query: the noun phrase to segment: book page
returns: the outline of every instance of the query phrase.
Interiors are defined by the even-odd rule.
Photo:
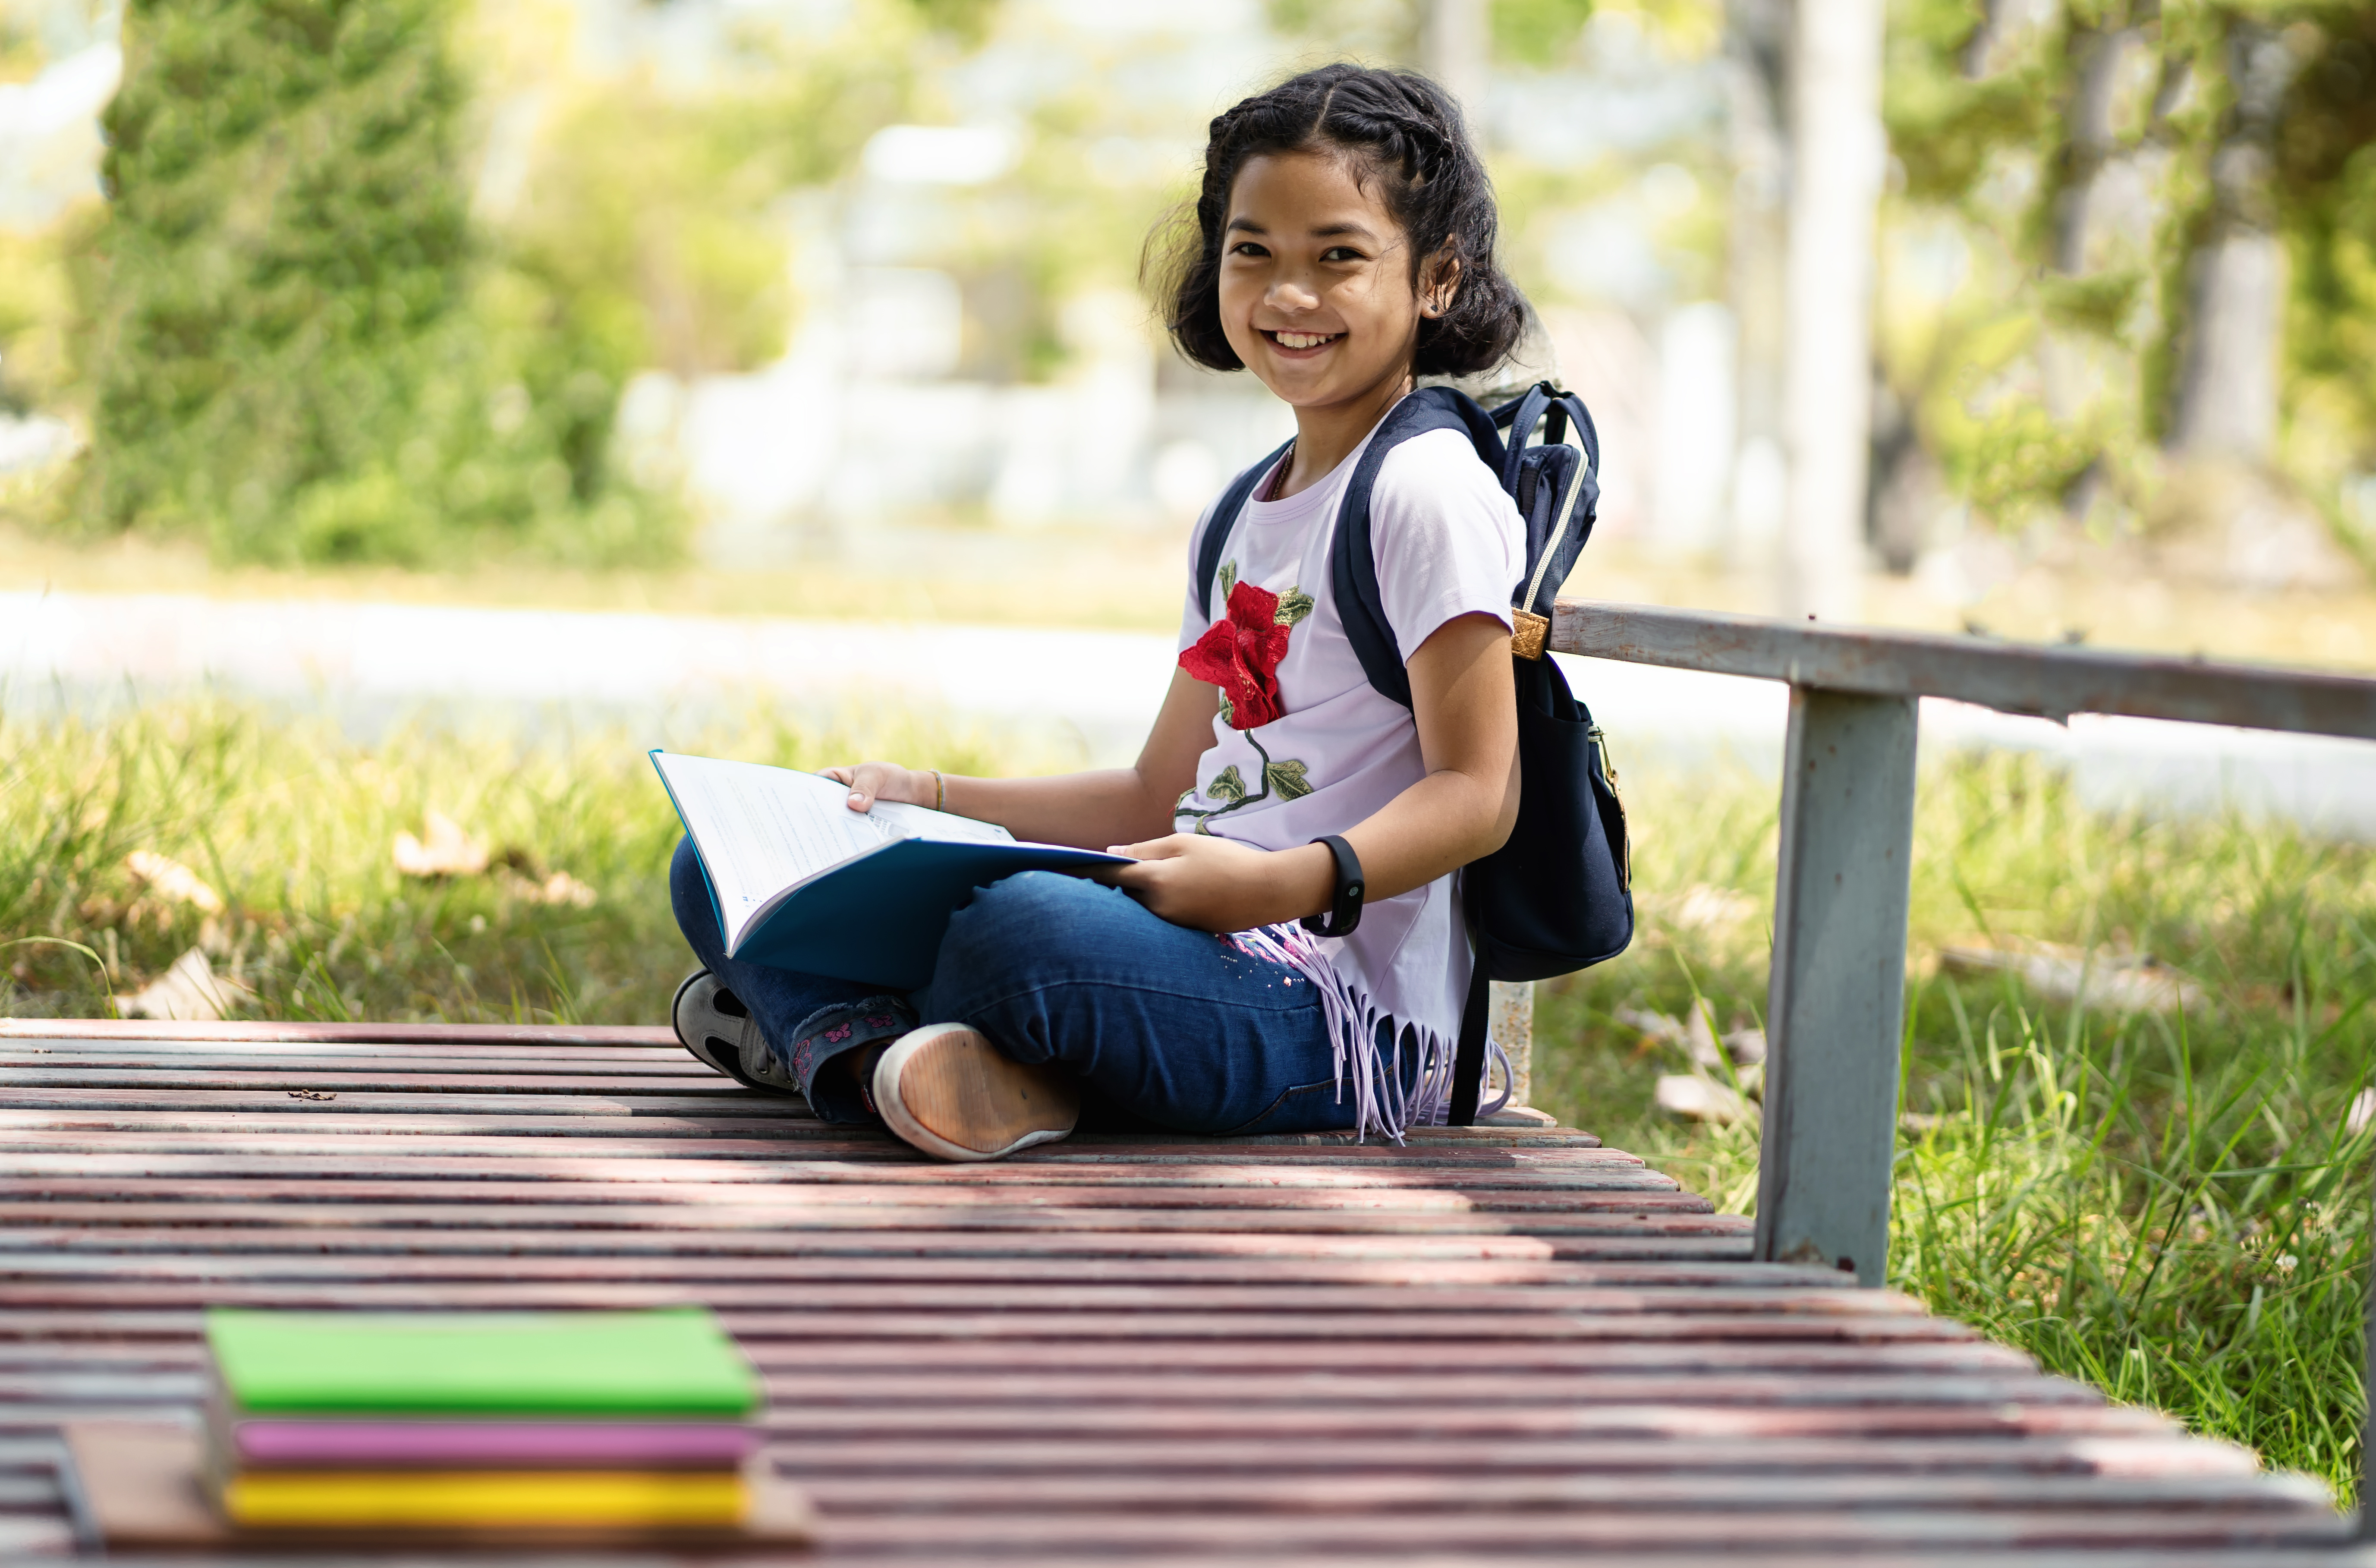
[[[1013,843],[1012,834],[998,825],[909,804],[878,801],[866,817],[881,825],[887,835],[960,842]]]
[[[886,843],[911,837],[956,842],[1012,843],[1012,836],[1000,826],[904,803],[880,802],[866,814],[848,810],[848,788],[818,775],[755,764],[655,752],[654,760],[678,805],[713,881],[727,947],[732,952],[747,924],[782,892]]]
[[[653,756],[700,851],[717,897],[726,944],[731,952],[751,917],[777,894],[903,835],[847,808],[847,788],[821,776],[761,765],[662,753]]]

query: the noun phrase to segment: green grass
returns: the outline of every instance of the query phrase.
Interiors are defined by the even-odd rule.
[[[2057,772],[2031,756],[1962,759],[1927,771],[1918,816],[1904,1107],[1893,1207],[1892,1283],[2067,1374],[2258,1450],[2267,1464],[2316,1476],[2349,1503],[2361,1422],[2361,1306],[2369,1265],[2370,1134],[2346,1135],[2346,1116],[2376,1056],[2376,852],[2311,840],[2284,826],[2228,821],[2160,822],[2083,811]],[[1538,1004],[1536,1103],[1647,1158],[1733,1212],[1754,1211],[1756,1127],[1681,1124],[1651,1108],[1656,1075],[1688,1070],[1682,1052],[1618,1021],[1618,1008],[1707,1009],[1717,1030],[1762,1017],[1776,807],[1770,784],[1643,779],[1633,788],[1645,916],[1635,950],[1602,968],[1544,987]],[[2203,989],[2186,1012],[2117,1014],[2042,1001],[2014,980],[1942,978],[1930,961],[1942,941],[1984,933],[2152,953]]]
[[[2031,757],[1951,762],[1926,774],[1918,833],[1905,1105],[1919,1125],[1901,1141],[1891,1272],[1900,1287],[2121,1399],[2149,1403],[2348,1491],[2361,1408],[2359,1306],[2369,1252],[2370,1135],[2346,1136],[2346,1111],[2376,1058],[2376,853],[2237,822],[2158,823],[2084,812],[2053,770]],[[90,724],[0,725],[0,1014],[92,1016],[197,944],[257,992],[254,1011],[275,1017],[658,1022],[688,960],[667,911],[663,875],[676,827],[634,735],[597,734],[537,745],[421,727],[371,746],[228,702],[188,702]],[[1733,1211],[1754,1202],[1755,1127],[1680,1124],[1651,1109],[1653,1081],[1684,1061],[1615,1018],[1619,1008],[1706,1009],[1718,1030],[1758,1022],[1763,1010],[1776,822],[1772,787],[1744,776],[1665,779],[1629,771],[1645,916],[1637,946],[1621,960],[1543,990],[1538,1015],[1536,1102],[1652,1159]],[[1929,957],[1942,941],[1971,932],[2155,953],[2203,989],[2186,1013],[2118,1015],[2044,1002],[2014,982],[1931,976]],[[890,716],[822,731],[764,719],[687,747],[798,765],[873,754],[968,771],[1021,771],[1036,763],[988,740]],[[590,909],[534,902],[518,877],[403,878],[389,846],[434,808],[462,822],[525,874],[566,870],[598,893]],[[125,863],[136,849],[172,856],[221,892],[229,907],[216,921],[145,896]]]
[[[423,726],[366,747],[319,723],[277,720],[238,703],[196,701],[141,709],[102,723],[0,724],[0,1016],[107,1016],[111,995],[132,992],[195,944],[208,949],[214,968],[255,989],[254,1013],[277,1018],[663,1023],[669,996],[691,961],[669,911],[665,868],[680,830],[637,734],[601,733],[541,745]],[[897,717],[814,729],[759,716],[745,726],[677,745],[794,766],[882,754],[960,771],[999,770],[984,739]],[[497,857],[494,874],[424,880],[399,875],[390,851],[398,832],[420,833],[432,809],[462,824]],[[139,849],[185,863],[228,903],[221,919],[147,895],[125,863]],[[538,902],[526,888],[561,870],[595,891],[591,908]]]

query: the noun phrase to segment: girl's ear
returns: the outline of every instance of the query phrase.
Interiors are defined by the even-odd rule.
[[[1447,313],[1451,307],[1461,276],[1461,262],[1447,244],[1430,263],[1424,271],[1419,298],[1420,313],[1425,318],[1439,318]]]

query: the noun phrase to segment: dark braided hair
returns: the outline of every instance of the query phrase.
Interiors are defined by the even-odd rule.
[[[1149,254],[1170,250],[1161,269],[1168,299],[1167,327],[1182,352],[1195,364],[1224,371],[1244,368],[1223,332],[1218,303],[1229,196],[1239,170],[1253,158],[1292,152],[1339,152],[1355,158],[1358,178],[1380,180],[1385,208],[1409,236],[1413,287],[1423,267],[1440,257],[1458,263],[1456,288],[1445,313],[1419,322],[1414,374],[1467,374],[1493,368],[1515,347],[1527,321],[1527,303],[1495,261],[1497,212],[1489,177],[1467,137],[1458,106],[1445,90],[1420,74],[1336,64],[1308,71],[1241,102],[1211,121],[1193,232],[1182,215],[1176,233],[1150,236]]]

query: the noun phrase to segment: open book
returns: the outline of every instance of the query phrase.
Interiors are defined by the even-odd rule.
[[[1126,858],[1068,847],[1018,841],[995,825],[902,803],[879,802],[865,814],[847,808],[848,788],[814,773],[657,751],[650,754],[700,858],[729,956],[898,990],[915,990],[930,980],[950,915],[977,888],[1025,870],[1082,871],[1130,863]]]

